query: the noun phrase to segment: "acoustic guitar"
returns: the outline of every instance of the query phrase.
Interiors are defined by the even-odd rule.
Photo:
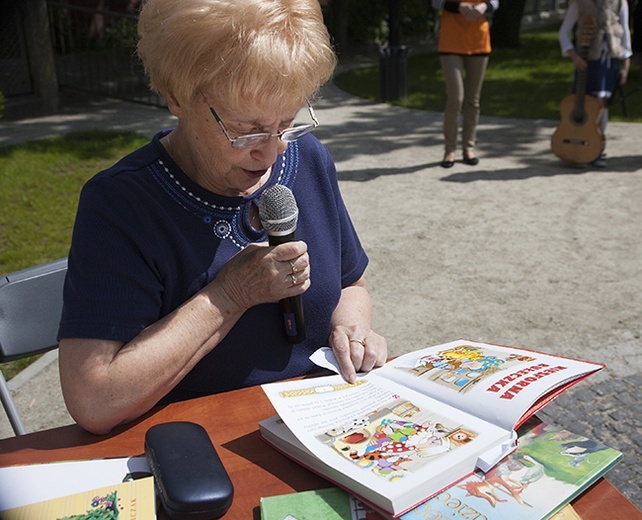
[[[560,104],[560,110],[561,122],[551,138],[551,146],[555,155],[565,161],[582,164],[589,163],[598,158],[604,149],[605,145],[605,139],[599,125],[599,119],[603,106],[594,96],[586,95],[587,71],[578,71],[576,93],[563,98]],[[588,16],[583,19],[579,44],[580,54],[586,61],[591,42],[595,35],[597,23],[594,17]]]

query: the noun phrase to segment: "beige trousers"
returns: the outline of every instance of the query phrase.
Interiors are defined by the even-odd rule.
[[[464,152],[471,152],[475,146],[477,128],[480,112],[480,96],[489,55],[480,55],[468,56],[453,54],[442,54],[440,58],[445,81],[447,100],[444,115],[443,129],[445,142],[445,153],[454,152],[457,148],[457,139],[460,113],[463,113],[462,144]]]

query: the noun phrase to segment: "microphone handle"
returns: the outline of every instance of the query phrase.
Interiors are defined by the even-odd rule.
[[[286,340],[290,343],[295,344],[303,342],[306,336],[301,295],[290,297],[279,301],[280,307],[284,322]]]
[[[288,342],[294,344],[303,342],[306,337],[303,308],[301,295],[280,299],[279,304],[283,320],[285,335]],[[294,231],[286,235],[282,236],[267,235],[271,246],[275,246],[283,243],[296,241],[296,233]]]

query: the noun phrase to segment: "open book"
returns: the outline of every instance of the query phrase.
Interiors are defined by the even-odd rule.
[[[557,395],[585,377],[601,369],[604,365],[516,348],[492,345],[462,340],[427,348],[400,356],[349,385],[340,375],[267,384],[262,386],[278,415],[259,423],[262,438],[281,452],[354,494],[360,499],[386,515],[397,517],[478,469],[486,471],[515,448],[516,428]]]

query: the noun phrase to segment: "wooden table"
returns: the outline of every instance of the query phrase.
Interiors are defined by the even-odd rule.
[[[260,387],[251,387],[230,392],[173,404],[153,411],[133,424],[116,429],[109,435],[95,436],[74,425],[47,430],[0,441],[0,467],[21,464],[114,457],[124,457],[144,454],[144,434],[152,425],[172,421],[189,421],[201,424],[208,432],[234,484],[235,492],[233,503],[225,519],[259,519],[259,501],[261,497],[328,487],[330,483],[293,462],[265,444],[259,437],[257,422],[276,413]],[[602,479],[572,504],[583,520],[623,519],[629,520],[642,519],[642,513],[606,480]]]

